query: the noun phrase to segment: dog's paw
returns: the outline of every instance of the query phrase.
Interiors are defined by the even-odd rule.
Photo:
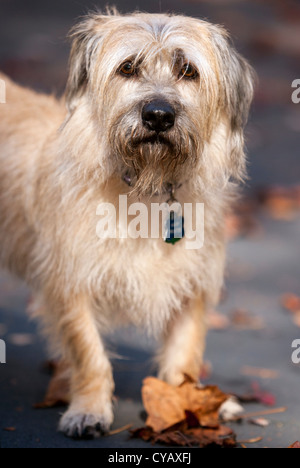
[[[71,409],[69,409],[62,417],[59,426],[59,431],[63,433],[68,437],[75,439],[82,439],[89,440],[101,437],[101,436],[106,434],[108,432],[113,421],[113,416],[112,411],[109,410],[104,413],[100,415],[82,413]]]

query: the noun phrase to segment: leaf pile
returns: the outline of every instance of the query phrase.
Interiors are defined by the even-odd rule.
[[[210,446],[229,447],[236,447],[236,441],[235,434],[230,428],[220,425],[219,418],[219,410],[223,403],[228,400],[229,395],[225,394],[216,386],[207,386],[203,388],[199,388],[196,383],[187,378],[185,382],[179,387],[173,387],[162,381],[152,377],[148,377],[143,381],[142,395],[144,406],[148,416],[145,427],[131,431],[132,438],[140,438],[146,441],[176,446],[198,446],[202,448]]]
[[[298,441],[297,441],[290,446],[287,448],[300,448],[300,442]]]

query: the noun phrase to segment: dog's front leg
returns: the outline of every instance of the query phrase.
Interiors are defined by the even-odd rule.
[[[111,365],[106,355],[103,343],[100,337],[90,308],[87,301],[82,297],[74,300],[60,311],[60,318],[58,322],[58,332],[62,341],[64,356],[71,365],[71,405],[60,421],[59,430],[72,438],[95,438],[108,430],[113,420],[112,395],[114,388]]]
[[[162,350],[158,357],[159,361],[159,378],[175,386],[180,385],[184,380],[186,375],[197,381],[199,379],[205,345],[206,326],[205,323],[203,299],[199,298],[191,300],[182,312],[171,320],[167,327],[163,337],[164,341]]]

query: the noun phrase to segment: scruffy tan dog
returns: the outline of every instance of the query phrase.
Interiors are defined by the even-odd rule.
[[[115,11],[106,15],[90,14],[72,32],[73,41],[66,94],[63,100],[37,94],[14,84],[2,74],[0,78],[6,82],[7,103],[0,106],[0,225],[1,264],[28,282],[34,293],[35,309],[47,331],[53,352],[65,360],[69,367],[71,379],[71,403],[60,423],[60,430],[70,437],[94,437],[107,430],[113,421],[112,397],[114,386],[112,371],[101,336],[116,325],[131,324],[142,326],[163,338],[163,346],[158,354],[160,378],[174,385],[180,384],[186,374],[197,380],[202,360],[205,338],[205,309],[218,301],[223,281],[225,252],[224,219],[234,193],[235,181],[244,178],[245,164],[243,128],[246,122],[253,92],[252,69],[230,44],[227,33],[222,28],[200,20],[181,16],[140,14],[124,16]],[[173,245],[163,239],[99,238],[96,234],[98,203],[112,203],[118,212],[118,196],[128,194],[130,201],[142,201],[148,206],[153,202],[166,202],[169,196],[167,187],[171,187],[179,203],[205,203],[205,244],[200,250],[187,250],[185,238]]]

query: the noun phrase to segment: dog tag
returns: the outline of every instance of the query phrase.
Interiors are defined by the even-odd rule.
[[[185,234],[184,227],[184,218],[179,214],[172,210],[171,212],[170,210],[170,215],[166,221],[165,229],[165,233],[164,240],[166,243],[174,245],[183,238]]]

